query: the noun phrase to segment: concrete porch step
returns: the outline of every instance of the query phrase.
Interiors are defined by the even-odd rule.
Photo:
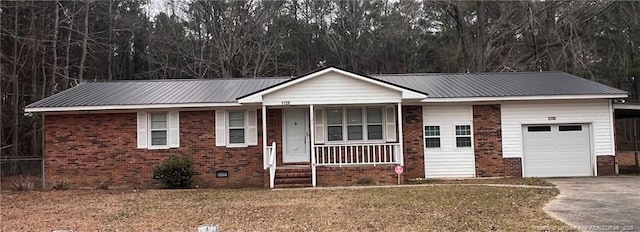
[[[308,178],[276,178],[275,181],[276,186],[280,185],[297,184],[311,184],[312,180],[310,177]]]
[[[281,185],[276,184],[275,187],[276,188],[301,188],[312,187],[314,186],[310,183],[306,184],[279,184]]]

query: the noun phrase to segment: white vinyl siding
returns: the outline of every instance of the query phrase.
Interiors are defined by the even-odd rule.
[[[428,105],[423,107],[423,126],[425,138],[436,137],[426,133],[429,126],[435,126],[439,127],[440,147],[434,148],[425,148],[425,177],[430,178],[453,177],[475,177],[475,155],[473,147],[472,105]],[[469,139],[472,146],[459,147],[458,142],[459,138]]]
[[[366,104],[389,103],[396,103],[401,101],[402,97],[401,92],[354,78],[341,75],[332,71],[323,75],[293,85],[263,96],[263,105],[280,105],[284,104],[297,105],[324,105],[333,104],[337,105],[342,104]]]
[[[502,130],[503,157],[508,158],[516,157],[520,158],[523,157],[523,125],[534,124],[590,124],[590,129],[592,141],[592,148],[595,156],[602,155],[614,155],[614,146],[612,130],[612,113],[609,99],[598,99],[596,100],[568,100],[546,101],[535,101],[505,102],[501,104]]]

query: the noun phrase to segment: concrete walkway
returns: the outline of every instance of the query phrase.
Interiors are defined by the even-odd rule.
[[[560,195],[545,206],[544,209],[547,214],[583,231],[640,231],[640,176],[615,176],[610,177],[568,178],[554,178],[546,180],[556,185],[560,191]]]

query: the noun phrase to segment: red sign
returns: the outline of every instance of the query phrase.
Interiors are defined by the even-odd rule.
[[[403,167],[401,166],[396,166],[395,168],[395,172],[398,176],[399,175],[403,173]]]

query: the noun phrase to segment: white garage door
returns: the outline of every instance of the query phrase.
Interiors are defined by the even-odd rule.
[[[523,165],[524,177],[551,177],[574,176],[592,176],[592,171],[591,167],[590,142],[589,130],[587,124],[561,124],[559,125],[526,125],[523,129],[523,136],[524,154]]]

